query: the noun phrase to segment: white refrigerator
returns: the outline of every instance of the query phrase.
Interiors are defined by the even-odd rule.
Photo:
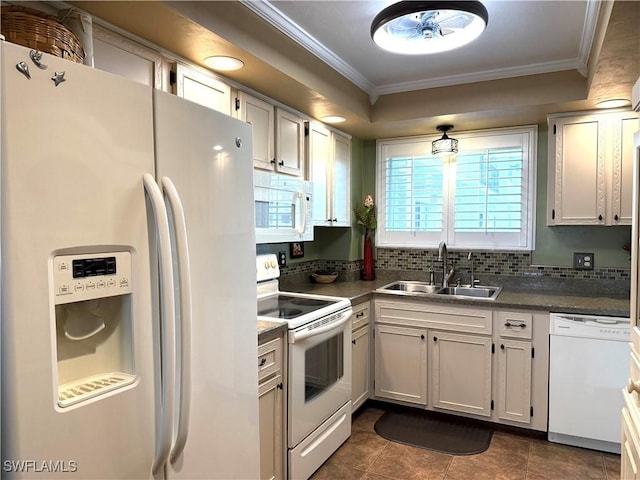
[[[250,126],[230,117],[139,84],[46,54],[39,60],[25,48],[1,41],[1,287],[1,450],[3,478],[200,479],[250,479],[259,477],[255,247]]]

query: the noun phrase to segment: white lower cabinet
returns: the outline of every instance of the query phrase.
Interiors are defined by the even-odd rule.
[[[530,422],[531,398],[531,387],[532,347],[531,342],[517,340],[501,339],[499,347],[496,351],[498,366],[498,374],[497,385],[498,389],[497,402],[499,418],[527,424]]]
[[[374,300],[375,324],[375,345],[374,398],[422,406],[426,409],[452,413],[546,432],[548,404],[548,312],[504,311],[494,310],[489,307],[435,304],[419,300],[398,300],[380,296]]]
[[[370,301],[359,304],[353,306],[352,347],[352,393],[351,397],[352,405],[352,413],[356,410],[369,398],[370,390],[370,356],[371,352],[370,343],[370,326],[369,322],[370,314]]]
[[[491,337],[487,337],[439,331],[429,331],[432,343],[429,376],[433,402],[433,407],[484,416],[491,416],[491,379],[492,341]]]
[[[258,346],[258,380],[259,414],[260,454],[260,480],[270,479],[277,480],[284,478],[283,464],[284,460],[284,381],[283,362],[282,358],[283,350],[283,338],[278,338]]]
[[[427,404],[427,379],[426,370],[427,364],[426,329],[410,328],[386,325],[376,325],[375,330],[375,395],[378,397],[423,405]]]
[[[630,411],[627,405],[622,411],[622,428],[621,449],[622,453],[621,460],[621,473],[620,478],[623,480],[636,480],[640,479],[640,442],[638,438],[638,432],[631,417]]]

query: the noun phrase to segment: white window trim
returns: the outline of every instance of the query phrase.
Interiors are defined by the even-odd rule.
[[[422,249],[436,247],[440,241],[446,241],[450,249],[506,251],[533,251],[535,247],[536,195],[537,133],[537,125],[521,126],[463,132],[457,132],[451,136],[460,140],[460,151],[465,151],[465,142],[473,144],[474,139],[484,139],[495,140],[512,135],[523,135],[523,154],[528,156],[526,167],[523,171],[524,181],[528,186],[523,202],[527,202],[522,214],[527,218],[524,222],[527,231],[522,234],[517,246],[494,245],[489,235],[483,242],[456,244],[456,236],[453,226],[455,202],[448,199],[449,184],[455,181],[455,169],[446,167],[451,163],[446,163],[443,172],[444,215],[442,232],[404,232],[400,234],[385,232],[385,181],[384,161],[387,155],[418,154],[430,154],[432,141],[438,139],[441,135],[434,135],[381,139],[377,140],[376,151],[377,155],[376,166],[376,200],[378,221],[379,225],[376,231],[376,246],[386,248]],[[443,162],[448,162],[451,157],[443,157]],[[465,235],[458,233],[459,239]]]

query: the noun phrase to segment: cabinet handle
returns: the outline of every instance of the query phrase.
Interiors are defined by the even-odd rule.
[[[336,222],[339,220],[336,218],[334,218],[330,221]]]
[[[364,316],[364,312],[358,312],[360,313],[356,314],[356,318],[362,318]]]
[[[435,342],[439,339],[435,336],[433,338],[434,343]]]
[[[356,340],[354,338],[352,341],[353,346],[354,345],[356,344]]]
[[[261,358],[259,363],[259,367],[261,367],[265,365],[267,361],[267,359],[268,358],[264,357],[262,358]]]
[[[330,218],[329,218],[325,221],[330,222],[333,220]]]
[[[508,328],[510,327],[514,327],[525,328],[527,324],[523,323],[517,324],[507,321],[504,325]]]
[[[619,220],[619,215],[617,214],[614,215],[614,220],[617,221]]]
[[[283,384],[282,382],[278,384],[277,385],[276,387],[281,390],[283,390]]]
[[[504,350],[505,347],[504,344],[501,344],[500,347],[501,350]]]
[[[598,217],[599,221],[602,221],[603,220],[603,216],[600,214]]]
[[[276,163],[275,157],[274,159],[273,159],[269,162],[273,165],[277,164]]]
[[[284,166],[285,163],[284,160],[280,160],[282,161],[278,162],[279,167],[280,166]]]
[[[640,381],[635,381],[635,382],[630,378],[628,379],[627,388],[627,392],[631,394],[635,391],[636,392],[640,394]]]
[[[423,341],[425,339],[425,335],[423,334],[422,333],[420,337]]]

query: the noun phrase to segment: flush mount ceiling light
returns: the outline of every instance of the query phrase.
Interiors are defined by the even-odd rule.
[[[453,129],[453,125],[441,125],[436,127],[438,131],[444,132],[441,138],[432,142],[432,154],[436,156],[444,156],[458,152],[458,140],[447,136],[447,131]]]
[[[347,120],[346,119],[346,118],[342,116],[334,115],[329,115],[321,118],[322,121],[326,123],[332,123],[330,124],[341,123]]]
[[[613,99],[601,101],[596,103],[596,108],[612,108],[623,107],[631,105],[631,101],[628,99],[621,98],[617,99]]]
[[[221,71],[231,71],[240,69],[244,67],[244,63],[240,60],[236,58],[227,56],[211,56],[204,59],[203,62],[210,68]]]
[[[442,52],[460,47],[476,39],[485,29],[488,23],[488,13],[481,1],[401,1],[382,10],[374,19],[371,25],[371,36],[375,43],[383,49],[394,53],[405,54],[425,54]]]

